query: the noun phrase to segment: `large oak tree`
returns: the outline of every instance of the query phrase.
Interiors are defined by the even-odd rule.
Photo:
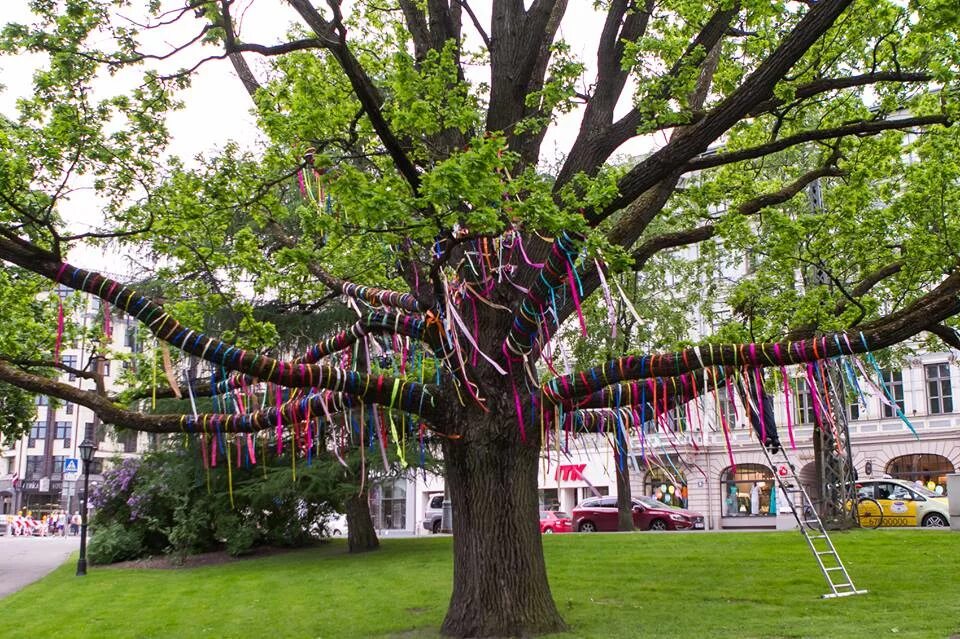
[[[232,0],[149,3],[147,19],[131,19],[127,2],[34,2],[35,23],[5,27],[1,48],[10,53],[41,52],[47,57],[17,118],[0,123],[0,284],[29,283],[16,308],[2,308],[0,382],[90,406],[105,422],[153,432],[218,430],[230,434],[289,428],[312,416],[384,409],[383,434],[398,411],[415,416],[440,443],[454,512],[454,585],[443,633],[455,636],[527,635],[565,628],[549,591],[538,529],[537,470],[545,433],[613,408],[634,407],[613,428],[647,416],[638,388],[653,380],[679,404],[726,366],[778,366],[887,347],[927,330],[956,346],[951,319],[959,310],[956,134],[948,127],[957,113],[958,15],[951,1],[890,2],[607,1],[592,3],[596,34],[566,20],[568,12],[583,22],[587,7],[562,0],[479,0],[277,1],[294,26],[271,41],[249,42],[241,28],[245,4]],[[53,380],[53,334],[43,337],[34,314],[21,327],[39,276],[102,298],[183,352],[232,372],[220,389],[265,382],[300,390],[299,398],[245,416],[139,414],[99,394]],[[196,73],[228,59],[252,100],[263,144],[254,152],[226,144],[217,154],[188,161],[162,158],[169,137],[165,117]],[[557,336],[564,326],[584,332],[598,305],[622,304],[600,293],[613,278],[627,280],[641,312],[617,344],[605,343],[610,360],[563,372]],[[356,322],[295,358],[271,349],[280,342],[263,312],[312,313],[332,297],[344,298],[358,312]],[[102,273],[65,263],[66,250],[80,242],[105,240],[145,258],[151,281],[165,283],[153,300]],[[66,231],[77,188],[95,191],[103,227],[82,234]],[[577,119],[576,138],[557,156],[543,147],[552,126]],[[749,258],[750,272],[733,288],[715,287],[716,275]],[[710,319],[719,332],[692,349],[691,315]],[[237,319],[225,341],[206,333],[218,325],[203,318],[228,311]],[[129,90],[111,94],[105,72],[127,79],[135,69],[146,69]],[[617,153],[636,140],[646,140],[651,153],[631,160]],[[803,192],[814,182],[822,186],[824,205],[810,209]],[[832,285],[806,289],[797,282],[814,270]],[[697,260],[678,259],[675,250],[697,245]],[[165,63],[192,54],[187,68],[172,72]],[[574,54],[586,37],[591,46],[586,60]],[[158,30],[172,49],[153,49]],[[602,344],[595,331],[582,344]]]

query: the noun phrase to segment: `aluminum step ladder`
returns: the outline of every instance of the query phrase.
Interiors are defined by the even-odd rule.
[[[868,590],[858,590],[854,585],[805,489],[800,482],[794,465],[789,459],[784,449],[780,448],[783,458],[783,462],[775,462],[767,447],[761,445],[761,449],[766,457],[770,468],[774,471],[777,482],[797,522],[801,533],[807,542],[830,588],[830,592],[822,595],[822,598],[835,598],[862,594],[866,594]]]

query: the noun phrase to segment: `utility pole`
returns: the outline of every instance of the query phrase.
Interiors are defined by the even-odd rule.
[[[826,360],[821,368],[826,379],[814,379],[829,389],[829,397],[824,399],[831,405],[822,408],[832,411],[835,418],[835,430],[825,418],[813,428],[813,444],[817,484],[816,491],[820,497],[818,513],[826,528],[834,530],[851,528],[854,524],[854,511],[849,505],[855,503],[856,491],[854,484],[855,478],[850,442],[847,413],[846,389],[836,361]],[[824,212],[820,179],[810,182],[807,190],[810,206],[815,214]],[[815,267],[808,272],[807,286],[831,286],[830,279],[827,273]],[[819,389],[810,389],[812,397]]]

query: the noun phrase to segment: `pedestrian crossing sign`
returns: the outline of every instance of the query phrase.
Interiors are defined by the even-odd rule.
[[[64,479],[68,481],[75,481],[79,474],[79,459],[75,458],[64,458],[63,471]]]

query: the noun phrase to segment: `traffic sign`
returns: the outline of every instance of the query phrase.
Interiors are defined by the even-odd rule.
[[[79,459],[75,458],[65,458],[63,468],[63,481],[77,481],[79,474]]]

